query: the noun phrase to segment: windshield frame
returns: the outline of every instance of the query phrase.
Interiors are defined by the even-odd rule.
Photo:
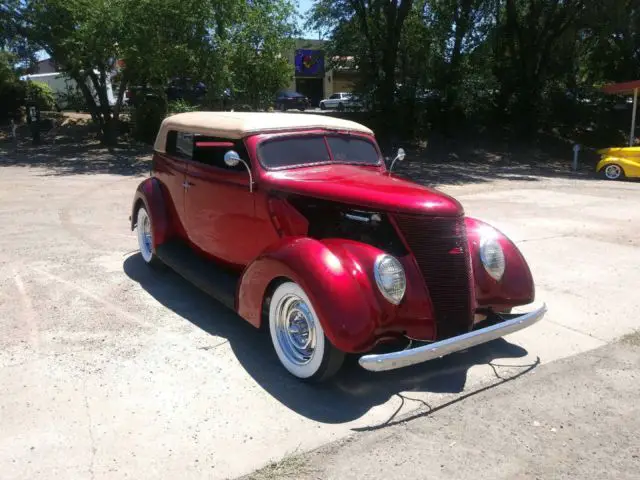
[[[383,157],[378,145],[374,138],[370,135],[358,132],[331,130],[311,130],[300,132],[289,132],[270,135],[260,139],[256,145],[255,150],[257,160],[261,167],[268,171],[278,171],[295,169],[323,165],[352,165],[371,168],[375,167],[379,168],[384,165]],[[330,159],[328,161],[310,162],[287,166],[281,166],[277,167],[269,166],[263,159],[261,150],[262,146],[269,142],[285,140],[291,138],[303,138],[306,137],[319,137],[323,139]],[[377,155],[377,163],[368,163],[341,161],[335,161],[331,150],[327,141],[327,137],[354,137],[360,140],[370,143],[373,147]]]

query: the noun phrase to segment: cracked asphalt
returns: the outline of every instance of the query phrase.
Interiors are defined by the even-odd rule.
[[[8,154],[0,154],[0,464],[3,479],[88,478],[97,479],[234,478],[290,454],[315,448],[360,430],[379,430],[428,403],[433,405],[484,388],[498,392],[506,378],[531,375],[542,365],[603,346],[636,329],[640,298],[631,291],[640,284],[640,183],[628,182],[611,183],[595,180],[522,176],[442,187],[461,201],[469,214],[488,220],[511,236],[531,263],[539,300],[548,303],[549,315],[534,327],[481,347],[410,369],[377,374],[364,372],[352,361],[332,385],[317,387],[300,384],[282,371],[266,337],[171,272],[157,273],[146,269],[139,256],[134,235],[128,228],[130,201],[146,167],[142,161],[134,170],[112,162],[107,154],[98,150],[38,159],[38,154],[17,162]],[[544,401],[563,402],[550,395]]]

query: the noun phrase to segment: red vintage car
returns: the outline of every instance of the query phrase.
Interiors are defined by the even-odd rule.
[[[302,380],[320,381],[337,373],[346,354],[365,354],[358,359],[361,366],[374,372],[416,364],[480,344],[526,327],[540,320],[547,309],[543,306],[521,315],[510,314],[512,307],[534,302],[534,284],[528,265],[516,246],[500,232],[477,219],[466,217],[460,204],[448,195],[390,174],[371,130],[357,123],[320,115],[273,113],[197,112],[174,115],[164,120],[155,142],[151,177],[139,184],[132,203],[131,228],[136,229],[141,255],[147,265],[167,265],[257,327],[267,326],[278,359],[290,373]],[[372,353],[380,344],[398,344],[397,352]],[[405,158],[402,149],[395,160]]]

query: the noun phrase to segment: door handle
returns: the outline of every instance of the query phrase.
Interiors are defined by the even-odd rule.
[[[182,188],[188,189],[190,187],[196,185],[193,183],[189,182],[185,180],[182,185],[184,187]]]

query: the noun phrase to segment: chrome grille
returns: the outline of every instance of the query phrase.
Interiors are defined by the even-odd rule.
[[[399,228],[414,256],[427,286],[435,311],[438,339],[446,338],[470,331],[473,319],[471,295],[471,271],[464,217],[426,217],[406,215],[397,215],[396,220]]]

